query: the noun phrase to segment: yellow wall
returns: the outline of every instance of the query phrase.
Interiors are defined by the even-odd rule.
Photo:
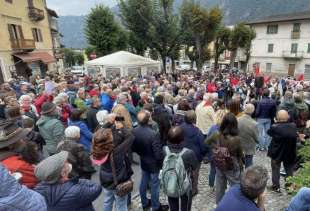
[[[11,56],[12,52],[11,49],[10,36],[8,30],[8,24],[14,24],[21,25],[24,37],[24,39],[33,39],[31,28],[37,28],[41,29],[42,34],[43,38],[43,42],[39,43],[36,43],[36,51],[46,51],[53,55],[52,39],[51,35],[48,18],[48,14],[45,8],[44,0],[33,0],[34,7],[39,9],[44,10],[44,19],[40,21],[31,21],[28,16],[28,0],[13,0],[12,4],[8,3],[4,0],[0,0],[0,58],[5,65],[5,72],[8,72],[9,71],[8,66],[13,65],[13,62]],[[8,77],[8,73],[4,73],[6,80]]]

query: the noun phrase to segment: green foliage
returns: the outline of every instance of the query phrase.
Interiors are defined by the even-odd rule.
[[[150,21],[152,17],[152,13],[151,2],[150,0],[120,0],[120,4],[121,18],[126,28],[130,31],[128,39],[129,39],[129,45],[133,52],[138,54],[143,55],[148,46],[148,33],[150,25]]]
[[[193,1],[185,1],[181,9],[181,27],[183,32],[183,41],[187,48],[188,56],[196,61],[198,71],[201,70],[204,62],[210,57],[210,52],[208,48],[209,43],[213,41],[215,37],[217,31],[220,26],[222,19],[222,15],[221,10],[217,7],[212,8],[209,10],[201,6],[200,4]]]
[[[114,17],[112,13],[109,8],[102,5],[98,5],[92,9],[89,15],[87,16],[86,21],[85,34],[90,45],[96,47],[97,56],[103,56],[114,52],[120,50],[126,49],[127,45],[127,39],[126,32],[115,22]]]
[[[220,26],[217,30],[216,33],[216,35],[214,43],[214,48],[215,68],[218,68],[218,60],[220,55],[227,49],[228,49],[229,45],[230,38],[231,34],[231,30],[228,28],[224,26]]]
[[[303,164],[301,169],[298,170],[297,174],[296,174],[292,177],[288,177],[286,181],[287,187],[287,192],[294,195],[298,192],[300,188],[305,187],[310,187],[310,162],[307,162]]]
[[[64,62],[66,67],[70,67],[74,65],[75,65],[75,52],[73,50],[69,49],[64,49]]]
[[[310,142],[308,141],[306,141],[306,143],[303,147],[298,150],[298,155],[301,159],[301,162],[303,162],[302,166],[296,173],[293,177],[289,177],[286,181],[287,185],[287,189],[288,193],[295,195],[299,190],[302,187],[310,187]]]
[[[251,42],[255,37],[256,36],[254,30],[249,27],[243,23],[238,23],[234,28],[231,33],[229,47],[228,45],[228,49],[232,52],[230,65],[233,67],[233,63],[234,63],[238,48],[245,49],[249,52],[251,47]]]
[[[79,65],[83,65],[84,63],[84,55],[81,53],[75,53],[74,55],[75,63]]]
[[[85,54],[86,54],[88,59],[90,59],[90,55],[93,53],[96,53],[96,47],[92,46],[89,46],[85,48]]]

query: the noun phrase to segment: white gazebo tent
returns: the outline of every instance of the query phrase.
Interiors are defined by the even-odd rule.
[[[135,77],[139,75],[143,75],[142,76],[150,74],[153,72],[160,72],[161,64],[160,62],[124,51],[118,51],[120,52],[113,53],[109,55],[102,57],[86,62],[86,66],[92,68],[101,70],[99,71],[104,77],[109,78],[122,77],[127,76],[131,76]]]

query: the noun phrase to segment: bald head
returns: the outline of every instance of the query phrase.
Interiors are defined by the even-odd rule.
[[[137,116],[138,121],[140,125],[147,125],[149,121],[150,117],[150,113],[148,111],[144,110],[143,110],[139,112]]]
[[[280,110],[279,112],[278,110],[277,117],[278,122],[287,122],[289,119],[289,115],[287,111],[285,110]]]
[[[244,113],[250,115],[252,115],[254,113],[255,109],[254,105],[249,103],[245,105],[244,108]]]

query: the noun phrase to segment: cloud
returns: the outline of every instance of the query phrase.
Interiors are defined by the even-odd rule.
[[[47,6],[51,9],[55,10],[60,16],[71,15],[84,15],[88,14],[91,8],[98,4],[103,4],[107,6],[111,7],[116,5],[116,0],[47,0]]]

